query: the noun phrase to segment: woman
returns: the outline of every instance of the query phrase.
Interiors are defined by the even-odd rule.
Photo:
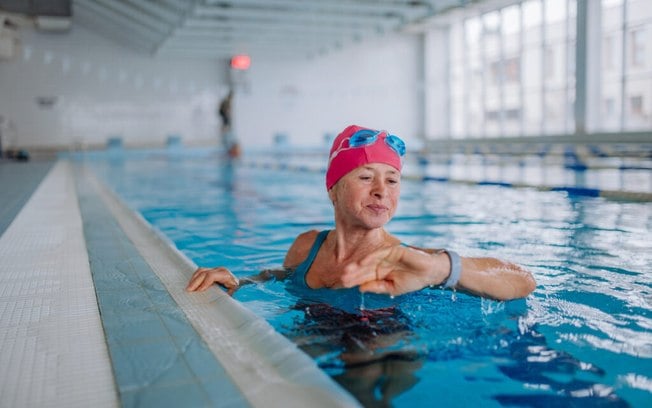
[[[284,261],[284,268],[293,272],[295,279],[310,289],[337,289],[358,287],[361,292],[385,293],[393,296],[419,290],[429,286],[442,286],[475,295],[500,300],[506,300],[525,297],[535,289],[535,282],[530,272],[517,265],[492,258],[462,258],[453,251],[413,247],[402,244],[400,240],[386,231],[383,226],[394,216],[399,200],[401,180],[402,157],[405,153],[405,146],[402,140],[385,132],[352,125],[342,131],[335,140],[331,149],[326,177],[326,185],[329,197],[334,206],[335,228],[329,231],[310,231],[300,234],[289,249]],[[199,267],[193,275],[187,287],[187,291],[203,291],[215,283],[222,285],[232,294],[242,283],[225,267],[209,268]],[[278,275],[284,271],[265,271],[252,280],[264,279],[271,274]]]

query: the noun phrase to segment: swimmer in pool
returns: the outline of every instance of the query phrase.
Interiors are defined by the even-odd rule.
[[[405,245],[396,237],[387,232],[384,227],[396,211],[400,195],[402,160],[406,150],[404,142],[398,137],[387,132],[351,125],[344,129],[334,141],[330,151],[326,180],[326,189],[334,208],[335,228],[327,231],[310,230],[299,235],[289,249],[285,257],[283,270],[268,270],[255,277],[239,280],[225,267],[197,268],[186,287],[187,291],[203,291],[216,283],[225,287],[231,295],[243,284],[272,278],[282,279],[288,270],[304,276],[302,280],[309,289],[338,289],[358,287],[361,292],[383,293],[395,296],[429,287],[440,286],[474,295],[497,300],[507,300],[525,297],[535,289],[535,281],[531,273],[519,265],[488,257],[462,257],[452,250],[424,248]]]

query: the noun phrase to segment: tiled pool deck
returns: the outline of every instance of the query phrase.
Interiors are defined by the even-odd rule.
[[[126,208],[85,168],[63,161],[55,163],[0,163],[4,230],[0,239],[0,395],[0,406],[85,406],[189,406],[252,407],[358,406],[357,402],[319,369],[311,358],[217,288],[202,294],[186,294],[185,283],[195,266],[148,226],[143,219]]]

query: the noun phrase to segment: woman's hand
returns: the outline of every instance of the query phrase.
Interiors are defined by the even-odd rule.
[[[399,245],[379,250],[372,253],[361,260],[345,266],[342,280],[344,287],[351,287],[359,285],[362,292],[386,293],[392,295],[398,295],[418,290],[430,285],[438,285],[445,281],[450,272],[450,261],[445,253],[432,254],[412,248]]]
[[[211,286],[216,283],[224,287],[228,290],[228,294],[232,296],[235,291],[239,288],[240,284],[239,280],[226,268],[222,267],[210,268],[199,267],[192,276],[186,288],[188,292],[203,291],[207,289]]]

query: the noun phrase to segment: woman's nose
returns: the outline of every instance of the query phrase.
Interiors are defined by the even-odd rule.
[[[379,180],[380,181],[375,181],[373,186],[372,193],[374,196],[378,197],[382,197],[386,194],[387,188],[387,187],[384,182]]]

